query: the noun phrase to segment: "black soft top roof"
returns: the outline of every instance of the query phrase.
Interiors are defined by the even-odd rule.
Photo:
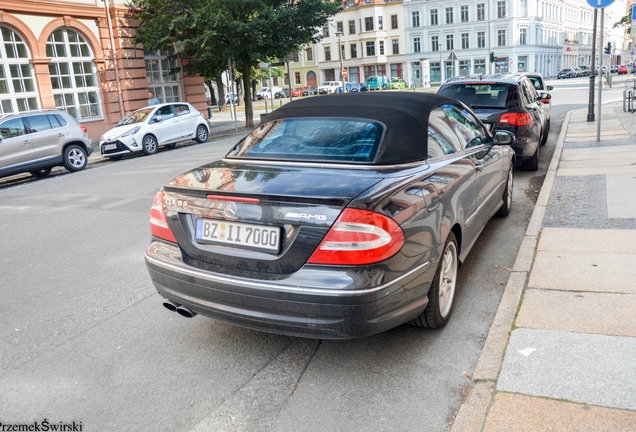
[[[379,92],[377,93],[354,93],[319,96],[294,100],[277,109],[266,117],[264,121],[269,121],[288,118],[321,117],[334,117],[368,119],[378,121],[386,126],[386,131],[376,157],[375,164],[384,164],[403,163],[427,159],[427,141],[428,119],[431,110],[443,104],[452,103],[457,105],[459,101],[443,96],[419,92]]]

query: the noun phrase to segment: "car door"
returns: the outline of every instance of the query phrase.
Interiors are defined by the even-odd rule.
[[[25,125],[29,128],[33,145],[38,161],[38,165],[45,166],[55,163],[59,163],[61,161],[63,145],[68,141],[68,135],[66,131],[60,124],[55,116],[51,114],[38,114],[24,117]]]
[[[175,117],[181,131],[181,136],[185,139],[194,137],[196,133],[196,129],[198,125],[198,121],[197,117],[199,114],[194,112],[189,105],[184,103],[183,104],[177,103],[173,105],[176,117]]]
[[[533,85],[526,79],[520,81],[518,86],[520,91],[526,112],[530,114],[533,119],[533,123],[531,126],[531,133],[527,134],[528,138],[529,136],[538,146],[541,140],[544,126],[547,119],[547,115],[545,107],[540,98]]]
[[[182,134],[178,119],[176,118],[174,109],[172,104],[163,106],[157,109],[150,119],[149,123],[154,134],[157,140],[160,145],[178,141],[182,139]]]
[[[30,135],[21,118],[13,118],[0,121],[0,175],[9,175],[33,169],[37,166],[37,158]]]

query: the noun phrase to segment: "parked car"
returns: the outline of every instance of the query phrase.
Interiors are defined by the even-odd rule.
[[[267,87],[263,88],[257,92],[256,96],[258,100],[265,99],[271,99],[272,97],[272,91],[274,95],[280,91],[282,91],[282,88],[278,86],[272,86],[271,88]]]
[[[115,127],[107,132],[101,137],[100,143],[101,155],[113,159],[119,159],[125,155],[140,152],[149,155],[156,153],[160,146],[173,147],[179,142],[194,139],[200,143],[207,141],[209,130],[207,122],[201,113],[188,103],[182,102],[176,102],[150,106],[134,111],[117,123]]]
[[[559,79],[564,79],[573,77],[572,72],[572,70],[568,68],[564,69],[563,69],[558,72],[557,77]]]
[[[305,93],[305,92],[308,87],[306,86],[299,86],[295,88],[294,88],[291,93],[293,97],[298,97],[307,95]]]
[[[407,322],[421,327],[442,328],[451,317],[460,265],[492,215],[507,216],[512,206],[514,152],[509,148],[515,136],[507,131],[490,132],[467,107],[457,100],[433,94],[396,92],[387,94],[337,94],[329,97],[297,99],[272,112],[258,128],[237,143],[222,160],[208,162],[170,181],[159,190],[150,211],[152,240],[144,255],[151,279],[166,308],[188,318],[200,314],[252,329],[294,336],[334,339],[360,337],[379,333]]]
[[[620,65],[617,71],[618,75],[627,74],[628,72],[627,66],[625,65]]]
[[[368,90],[386,90],[388,87],[388,81],[386,77],[377,75],[378,76],[371,76],[367,77],[365,81],[367,86]]]
[[[551,85],[546,85],[545,80],[542,74],[537,72],[528,72],[520,74],[527,77],[533,85],[539,94],[541,98],[541,102],[547,106],[548,112],[547,120],[546,125],[546,132],[544,132],[544,136],[547,136],[549,134],[551,119],[551,96],[546,92],[552,91],[554,87]],[[543,140],[541,145],[544,145],[548,140]]]
[[[225,93],[224,100],[225,98],[225,104],[230,104],[231,102],[236,103],[238,103],[238,94],[235,93],[230,96],[230,94],[229,93]]]
[[[581,77],[582,75],[582,70],[577,67],[573,67],[575,68],[571,68],[570,75],[571,73],[571,77]]]
[[[41,110],[43,111],[15,114],[0,114],[0,178],[26,172],[38,177],[44,177],[50,174],[53,167],[62,166],[72,172],[83,170],[86,166],[93,149],[85,126],[79,124],[75,118],[65,111],[53,110]]]
[[[318,88],[318,94],[330,94],[337,93],[339,87],[342,87],[342,82],[338,81],[326,81],[328,82],[323,82]]]
[[[520,75],[500,75],[484,76],[482,80],[470,78],[459,80],[444,84],[438,89],[438,94],[458,99],[470,107],[481,120],[496,129],[503,129],[511,132],[517,137],[512,147],[522,168],[532,171],[538,170],[540,151],[540,145],[547,141],[549,129],[549,108],[542,102],[542,98],[537,92],[534,86],[526,76]],[[551,99],[550,95],[545,93],[544,98]]]
[[[318,90],[317,87],[308,86],[305,90],[302,95],[305,96],[317,95],[318,94]]]
[[[582,72],[582,76],[590,76],[591,72],[590,68],[587,66],[582,66],[578,67],[580,68]]]
[[[618,71],[619,65],[611,65],[610,68],[611,73],[617,73]]]
[[[288,98],[290,97],[290,93],[289,88],[281,88],[281,90],[277,91],[274,96],[276,98]]]
[[[403,89],[407,87],[407,85],[405,81],[401,78],[392,78],[389,84],[389,88],[392,89]]]
[[[347,92],[359,92],[360,90],[360,84],[356,82],[347,82],[346,85]],[[343,90],[342,86],[340,86],[337,92],[342,94]]]

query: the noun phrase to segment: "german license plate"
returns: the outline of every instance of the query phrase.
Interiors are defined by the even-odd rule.
[[[105,151],[112,150],[116,149],[117,148],[117,144],[107,144],[103,146],[103,147]]]
[[[240,247],[245,247],[275,251],[279,251],[280,235],[280,228],[268,226],[204,219],[197,219],[196,224],[195,238],[198,240]]]

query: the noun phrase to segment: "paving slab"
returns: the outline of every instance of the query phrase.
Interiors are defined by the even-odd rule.
[[[582,148],[567,148],[562,151],[562,159],[569,160],[579,156],[583,157],[600,158],[609,158],[617,156],[630,155],[636,154],[636,145],[626,143],[621,146],[598,146]]]
[[[535,261],[528,282],[528,287],[562,290],[625,293],[636,294],[636,255],[632,254],[610,253],[581,252],[537,251]]]
[[[561,177],[564,176],[589,176],[596,175],[619,174],[627,174],[636,175],[636,166],[618,166],[596,167],[592,166],[587,168],[567,168],[559,169],[557,176]]]
[[[634,432],[636,423],[636,412],[626,411],[561,401],[526,396],[501,392],[495,395],[483,432],[561,432],[566,431],[589,432]]]
[[[636,411],[636,374],[634,374],[634,359],[636,359],[636,338],[521,328],[512,332],[496,387],[500,391],[565,400],[592,405]]]
[[[636,294],[628,294],[598,293],[529,289],[524,292],[522,304],[515,322],[517,327],[574,332],[636,337]]]
[[[631,219],[636,217],[636,175],[623,173],[606,174],[606,190],[608,218],[626,218]]]
[[[537,246],[537,251],[581,252],[606,253],[619,253],[636,254],[636,230],[588,229],[560,228],[547,227],[542,230],[540,239]]]

